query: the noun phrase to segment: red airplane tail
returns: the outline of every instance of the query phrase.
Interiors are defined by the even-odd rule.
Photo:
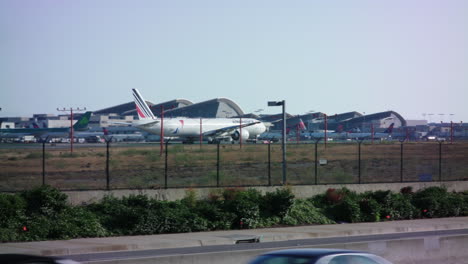
[[[340,133],[343,132],[344,128],[342,124],[338,125],[338,126],[336,130],[336,132]]]
[[[392,124],[383,132],[385,133],[392,134],[393,129],[394,127],[394,123],[390,123]]]

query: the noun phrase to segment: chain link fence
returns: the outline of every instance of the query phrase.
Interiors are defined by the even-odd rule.
[[[201,145],[166,144],[162,153],[157,144],[142,144],[124,145],[109,142],[103,145],[90,145],[76,147],[72,154],[67,148],[42,144],[0,148],[0,191],[19,191],[47,184],[62,190],[95,190],[161,188],[259,186],[282,185],[282,144],[235,144]],[[406,143],[400,142],[373,144],[369,142],[337,143],[328,143],[315,142],[306,144],[298,144],[292,143],[287,145],[287,184],[296,185],[377,183],[468,180],[468,143],[448,143],[440,142],[418,143]]]

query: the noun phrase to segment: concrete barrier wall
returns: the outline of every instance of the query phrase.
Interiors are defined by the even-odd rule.
[[[395,264],[455,264],[468,263],[468,251],[465,249],[468,244],[468,236],[457,236],[439,237],[430,237],[399,240],[379,241],[360,243],[349,243],[314,246],[316,248],[335,248],[365,251],[381,256]],[[213,264],[217,263],[230,264],[246,264],[256,256],[272,250],[273,249],[263,249],[261,250],[231,251],[213,253],[156,257],[141,258],[137,259],[97,261],[87,263],[100,264],[148,264],[152,263],[165,264]]]
[[[288,186],[297,198],[308,198],[318,194],[323,194],[328,188],[340,188],[345,187],[353,191],[360,193],[368,191],[386,190],[390,190],[394,192],[399,192],[401,188],[411,186],[415,191],[433,186],[441,186],[445,187],[450,191],[463,191],[468,190],[468,181],[453,181],[449,182],[428,182],[406,183],[389,183],[367,184],[350,184],[328,185],[316,185]],[[97,202],[107,195],[112,195],[116,197],[120,197],[139,194],[143,194],[156,199],[171,201],[179,200],[185,197],[187,189],[153,189],[137,190],[126,189],[122,190],[100,191],[65,191],[69,198],[69,202],[76,205],[79,204]],[[198,198],[205,198],[214,193],[218,193],[225,188],[190,188],[197,193]],[[269,187],[250,187],[258,190],[262,192],[272,192],[281,187],[275,186]]]

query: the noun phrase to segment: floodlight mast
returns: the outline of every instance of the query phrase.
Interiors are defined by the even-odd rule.
[[[75,108],[71,107],[69,108],[63,108],[61,109],[57,108],[57,111],[68,112],[69,110],[70,114],[70,149],[71,155],[73,152],[73,143],[74,137],[73,132],[74,134],[73,127],[73,111],[85,111],[86,109],[86,107],[82,108],[79,107]]]
[[[282,119],[283,123],[282,130],[282,158],[283,162],[282,166],[283,172],[283,185],[286,185],[287,181],[287,171],[286,150],[286,113],[285,104],[286,106],[285,100],[281,100],[283,101],[268,101],[268,106],[282,106]]]

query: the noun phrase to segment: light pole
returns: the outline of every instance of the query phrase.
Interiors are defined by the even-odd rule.
[[[74,138],[73,133],[73,111],[85,111],[86,109],[86,107],[82,108],[75,108],[69,107],[71,108],[63,108],[61,109],[57,108],[57,111],[66,111],[66,112],[70,111],[70,116],[71,114],[70,121],[70,150],[72,154],[73,152],[73,142]]]
[[[435,114],[431,113],[426,114],[428,115],[429,123],[433,122],[431,120],[431,117]]]
[[[327,138],[328,122],[328,118],[327,114],[324,114],[324,138],[325,150],[327,147],[327,143],[328,139]]]
[[[282,158],[283,162],[282,166],[283,172],[283,185],[285,185],[287,181],[286,170],[287,166],[286,155],[286,121],[285,100],[281,100],[283,101],[270,101],[268,102],[268,106],[282,106],[283,123],[282,130]]]
[[[265,109],[258,109],[253,112],[258,113],[259,113],[263,111]]]
[[[159,107],[161,107],[160,112],[161,118],[160,135],[160,155],[161,157],[163,153],[164,143],[164,106],[163,104]]]

